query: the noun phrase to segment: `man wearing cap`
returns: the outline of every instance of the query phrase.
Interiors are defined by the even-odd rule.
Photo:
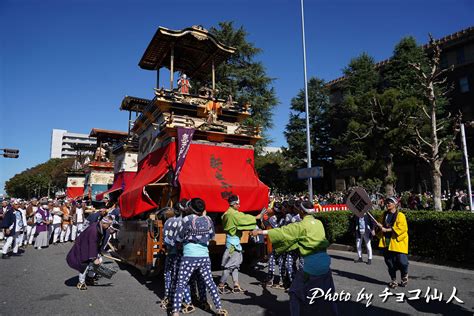
[[[242,236],[242,231],[249,230],[254,230],[257,226],[256,220],[261,218],[261,214],[255,216],[239,212],[240,202],[238,195],[232,195],[228,198],[229,208],[222,216],[223,229],[226,233],[226,249],[223,255],[222,262],[222,266],[224,270],[218,287],[220,294],[225,294],[229,293],[226,282],[228,277],[232,275],[234,286],[232,290],[235,293],[242,293],[245,291],[239,286],[238,275],[238,271],[243,260],[242,251],[242,247],[240,243],[240,239]]]
[[[40,204],[41,204],[37,211],[35,215],[36,231],[37,236],[35,242],[34,247],[39,250],[43,247],[49,247],[49,231],[48,227],[51,222],[50,220],[49,205],[47,200],[42,200]]]
[[[113,223],[113,218],[106,216],[98,222],[92,224],[79,235],[70,251],[69,252],[66,259],[68,265],[73,269],[79,271],[79,281],[76,287],[80,290],[87,290],[86,280],[89,285],[95,285],[93,268],[93,264],[98,265],[102,264],[102,259],[100,255],[100,252],[106,242],[106,232]]]
[[[330,264],[331,260],[326,251],[329,243],[325,236],[325,231],[321,221],[317,220],[311,215],[315,213],[312,202],[307,201],[302,201],[297,204],[298,213],[302,219],[300,222],[291,223],[285,226],[268,230],[256,230],[251,233],[254,235],[262,234],[268,236],[277,254],[296,250],[303,256],[304,262],[303,269],[298,270],[289,290],[290,300],[290,310],[292,316],[300,315],[301,305],[305,305],[311,308],[315,308],[323,315],[338,315],[337,305],[333,301],[321,299],[316,300],[309,305],[309,301],[315,288],[319,288],[325,292],[331,290],[333,294],[335,290]]]
[[[398,202],[395,197],[390,197],[385,200],[387,210],[383,214],[382,223],[376,223],[379,228],[378,233],[378,237],[380,238],[379,247],[384,249],[384,257],[391,280],[389,287],[393,289],[399,285],[403,287],[407,286],[408,280],[408,241],[409,241],[407,220],[404,214],[398,211],[396,206]],[[401,280],[400,284],[397,283],[396,274],[397,270],[400,270],[401,274]]]

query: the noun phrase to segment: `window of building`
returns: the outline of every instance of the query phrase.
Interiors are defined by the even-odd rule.
[[[464,47],[459,48],[456,52],[457,62],[457,64],[461,64],[465,63],[465,58]]]
[[[441,55],[440,63],[440,67],[443,68],[448,68],[448,59],[446,54],[442,54],[444,55]]]
[[[467,63],[474,61],[474,43],[471,44],[466,46],[465,47],[465,58]]]
[[[460,92],[463,93],[469,92],[469,82],[467,77],[465,76],[466,77],[461,77],[459,80]]]

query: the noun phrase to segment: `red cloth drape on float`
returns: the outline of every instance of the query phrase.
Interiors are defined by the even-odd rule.
[[[98,201],[102,201],[105,196],[113,192],[120,190],[125,190],[132,182],[136,174],[136,172],[121,172],[117,174],[116,174],[114,178],[114,181],[112,187],[108,190],[99,194],[96,195],[96,200]]]
[[[257,211],[268,206],[268,198],[269,188],[259,180],[254,167],[254,151],[250,148],[242,148],[218,146],[210,144],[192,143],[179,176],[180,199],[184,198],[188,199],[198,197],[205,200],[207,212],[224,212],[228,209],[227,197],[231,194],[239,195],[241,203],[241,211]],[[138,171],[133,181],[120,196],[121,215],[126,218],[134,216],[153,209],[159,206],[146,194],[146,185],[157,182],[166,175],[170,168],[174,170],[176,163],[176,144],[172,142],[166,146],[156,150],[148,155],[140,162]]]

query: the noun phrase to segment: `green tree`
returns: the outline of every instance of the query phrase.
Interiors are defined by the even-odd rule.
[[[66,186],[67,177],[66,173],[72,166],[74,159],[51,159],[46,162],[38,165],[32,168],[27,169],[8,180],[5,185],[5,190],[9,196],[28,199],[34,196],[51,196],[56,189],[64,189]]]
[[[392,196],[395,192],[396,176],[394,170],[394,156],[398,159],[402,153],[399,149],[410,141],[410,129],[399,122],[405,122],[416,115],[420,102],[420,85],[415,82],[416,73],[410,65],[415,62],[422,64],[426,61],[422,48],[418,46],[413,38],[404,38],[396,45],[393,56],[387,65],[385,65],[380,76],[372,58],[365,54],[351,61],[345,72],[347,79],[344,86],[345,92],[344,105],[347,109],[348,115],[347,132],[338,138],[338,142],[349,148],[336,162],[339,167],[356,168],[360,171],[362,179],[382,179],[385,187],[385,193]]]
[[[422,97],[421,86],[418,79],[417,72],[411,65],[416,63],[421,65],[425,69],[427,65],[427,57],[422,47],[418,45],[413,37],[409,36],[401,39],[399,43],[395,46],[392,57],[382,72],[384,84],[384,88],[390,88],[397,89],[400,93],[401,97],[415,97],[420,98]]]
[[[229,46],[236,48],[236,52],[224,63],[217,67],[216,72],[216,87],[219,91],[219,96],[225,100],[231,94],[234,100],[241,104],[250,103],[251,118],[244,123],[250,126],[260,127],[265,139],[258,145],[265,145],[270,141],[265,132],[272,127],[272,115],[274,107],[279,103],[272,85],[274,79],[267,76],[264,65],[260,62],[254,59],[263,51],[247,40],[248,34],[243,27],[235,28],[232,22],[220,22],[218,27],[211,27],[209,31],[220,41]]]
[[[335,163],[338,168],[343,169],[350,169],[357,170],[358,176],[364,179],[380,176],[377,172],[376,152],[371,145],[375,139],[373,134],[371,114],[373,99],[376,94],[379,83],[379,75],[375,67],[375,63],[373,58],[364,52],[358,57],[352,59],[349,64],[344,70],[346,78],[342,85],[343,99],[341,103],[331,106],[330,115],[331,125],[336,127],[332,129],[331,137],[335,148]]]
[[[370,118],[368,118],[368,130],[369,148],[370,156],[373,157],[377,175],[382,179],[385,186],[385,193],[388,195],[394,195],[395,189],[396,176],[394,172],[394,157],[402,155],[400,148],[407,143],[410,136],[409,130],[400,124],[416,111],[418,104],[418,99],[411,97],[402,97],[401,92],[396,89],[387,89],[381,93],[377,93],[372,96],[369,109],[370,113]]]
[[[319,164],[332,161],[332,151],[330,143],[330,128],[328,120],[329,99],[328,92],[324,87],[324,81],[313,77],[308,82],[308,103],[309,111],[311,155],[314,164]],[[288,154],[294,161],[297,168],[306,166],[306,128],[305,95],[303,89],[299,91],[298,95],[291,100],[291,109],[289,121],[284,132],[288,145]]]
[[[375,67],[375,62],[373,57],[364,52],[358,57],[351,59],[348,66],[342,71],[347,78],[343,85],[343,89],[346,96],[350,95],[351,96],[358,97],[370,91],[376,90],[379,84],[379,74]]]
[[[381,97],[382,101],[377,104],[385,103],[385,112],[390,114],[383,129],[388,133],[382,138],[387,141],[388,147],[382,152],[386,158],[388,154],[391,157],[395,154],[403,156],[403,151],[400,150],[402,146],[406,146],[411,140],[410,136],[411,132],[403,122],[407,122],[411,118],[416,116],[423,96],[421,86],[417,77],[416,71],[411,65],[415,63],[419,64],[426,69],[427,61],[426,55],[422,47],[418,45],[413,37],[409,36],[401,39],[394,48],[393,55],[388,63],[381,69],[383,94]],[[390,170],[389,164],[394,162],[387,160],[386,173],[385,177],[386,193],[392,195],[395,177]],[[378,114],[382,114],[383,106],[381,106]],[[373,99],[377,103],[377,97]],[[374,112],[377,113],[377,107]]]

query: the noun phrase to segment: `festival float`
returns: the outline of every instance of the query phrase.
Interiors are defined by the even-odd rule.
[[[74,150],[76,154],[72,165],[70,169],[66,171],[67,178],[66,191],[66,197],[70,199],[82,199],[84,195],[85,175],[84,169],[83,167],[85,162],[90,159],[88,153],[95,152],[96,145],[87,143],[75,143],[71,145]]]
[[[113,202],[117,202],[120,195],[130,184],[133,180],[137,172],[138,166],[138,140],[132,136],[130,131],[132,124],[132,112],[134,112],[136,116],[143,111],[144,107],[149,104],[150,100],[127,96],[122,101],[120,110],[129,112],[129,125],[127,135],[127,137],[116,143],[112,149],[112,153],[114,158],[114,180],[111,188],[106,191],[96,195],[96,199],[101,202],[105,196],[106,197]]]
[[[66,197],[69,199],[76,199],[83,196],[84,191],[84,187],[85,177],[84,173],[78,170],[72,170],[65,173],[67,174],[67,178]]]
[[[97,138],[97,145],[93,160],[90,161],[84,164],[84,172],[85,176],[84,185],[84,198],[90,201],[93,206],[101,206],[101,200],[97,199],[97,195],[111,188],[113,184],[114,176],[114,164],[109,153],[114,144],[119,142],[129,135],[125,132],[115,131],[93,128],[89,136]]]
[[[165,254],[162,231],[163,227],[160,210],[170,207],[183,198],[190,199],[198,197],[205,201],[207,213],[215,222],[217,235],[210,248],[212,252],[225,245],[225,236],[221,227],[221,214],[228,209],[227,198],[232,194],[240,195],[242,212],[259,212],[268,205],[269,188],[259,180],[254,167],[254,145],[261,138],[259,128],[243,124],[250,115],[251,104],[237,104],[230,95],[220,97],[216,88],[215,69],[235,53],[235,49],[221,43],[206,30],[198,25],[181,30],[175,30],[159,27],[138,64],[143,69],[157,72],[157,84],[153,98],[147,102],[137,98],[127,101],[130,106],[141,101],[139,114],[130,130],[131,136],[138,139],[137,155],[138,167],[132,182],[125,187],[119,198],[122,222],[117,253],[123,260],[138,268],[144,273],[156,272],[161,268]],[[169,70],[169,88],[159,87],[160,71],[163,67]],[[242,244],[248,243],[248,233],[242,236]],[[209,86],[191,87],[203,82],[209,82]],[[180,75],[175,89],[175,72]]]

